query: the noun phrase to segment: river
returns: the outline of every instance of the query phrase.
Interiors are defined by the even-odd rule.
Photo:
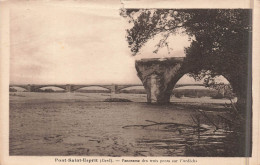
[[[231,132],[224,129],[217,128],[211,123],[222,124],[220,120],[217,116],[226,114],[222,104],[229,100],[213,100],[206,98],[201,101],[188,99],[184,100],[176,99],[174,103],[166,105],[152,105],[145,103],[146,95],[129,94],[113,95],[109,94],[65,93],[40,93],[19,92],[10,94],[10,155],[26,155],[55,156],[78,155],[105,156],[226,156],[229,151],[225,144],[229,141],[233,141],[229,137]],[[116,97],[131,99],[132,102],[104,102],[105,98]],[[206,112],[207,117],[202,117],[200,111]],[[207,99],[212,101],[209,104]]]

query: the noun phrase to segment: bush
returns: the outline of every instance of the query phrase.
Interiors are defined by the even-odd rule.
[[[212,99],[221,99],[225,98],[221,93],[217,93],[217,94],[211,96]]]
[[[183,95],[179,92],[178,94],[178,92],[173,95],[177,98],[181,98]]]
[[[217,91],[216,90],[206,89],[174,89],[173,92],[174,96],[178,98],[183,97],[181,96],[195,98],[206,97],[210,97],[215,94],[217,94]]]
[[[14,88],[9,88],[9,92],[16,92],[18,91]]]

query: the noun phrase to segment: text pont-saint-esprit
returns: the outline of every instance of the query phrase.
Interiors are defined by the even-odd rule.
[[[99,162],[99,159],[94,159],[80,158],[55,158],[55,162],[85,162],[92,163]]]

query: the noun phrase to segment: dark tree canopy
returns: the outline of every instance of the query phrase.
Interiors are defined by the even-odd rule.
[[[251,10],[243,9],[122,9],[120,14],[128,20],[133,26],[129,29],[127,31],[126,39],[133,55],[136,55],[140,50],[149,40],[154,38],[158,34],[163,34],[154,52],[157,53],[159,49],[165,46],[168,47],[168,40],[169,35],[179,33],[179,28],[183,29],[183,33],[188,34],[192,40],[190,47],[185,48],[186,58],[186,64],[195,66],[190,72],[190,75],[196,79],[200,79],[204,78],[206,84],[214,83],[214,77],[222,75],[229,81],[232,86],[233,90],[239,98],[243,98],[244,102],[247,98],[247,94],[250,86],[248,82],[250,79],[251,65],[249,64],[251,57],[251,37],[252,29],[251,18],[252,20]]]

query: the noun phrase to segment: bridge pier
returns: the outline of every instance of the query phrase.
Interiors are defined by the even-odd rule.
[[[30,92],[34,92],[34,86],[29,84],[27,86],[27,91]]]
[[[65,92],[66,91],[68,93],[72,92],[72,86],[70,84],[66,84]]]
[[[136,64],[136,69],[138,73],[138,76],[141,80],[146,90],[147,94],[147,102],[150,103],[155,103],[160,104],[165,103],[169,103],[172,92],[173,89],[178,80],[186,73],[186,68],[184,71],[182,68],[184,58],[168,58],[163,60],[155,59],[144,59],[136,61],[135,66]]]
[[[117,94],[118,92],[117,88],[118,90],[118,86],[114,84],[112,84],[111,87],[111,93],[113,94]]]

